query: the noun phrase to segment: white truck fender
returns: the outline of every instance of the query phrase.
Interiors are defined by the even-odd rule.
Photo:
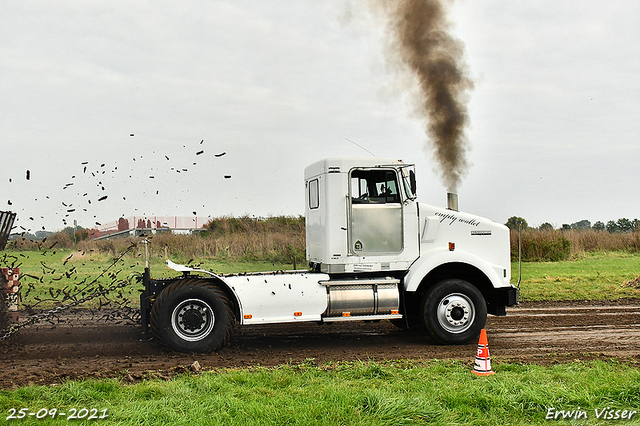
[[[482,272],[490,281],[494,288],[509,286],[501,278],[501,272],[503,268],[496,265],[489,264],[477,256],[462,250],[451,251],[439,248],[431,250],[421,255],[419,259],[411,265],[408,273],[404,279],[404,289],[408,292],[413,292],[417,290],[424,277],[435,268],[442,265],[450,263],[464,263],[473,266]]]
[[[178,272],[198,272],[206,274],[216,278],[226,286],[232,293],[238,306],[239,312],[242,313],[242,303],[236,291],[230,283],[222,276],[210,271],[202,269],[193,268],[186,265],[177,264],[168,259],[167,258],[166,264],[169,268]]]
[[[166,261],[166,265],[171,269],[178,272],[199,272],[207,274],[214,277],[222,279],[220,276],[212,272],[206,270],[193,268],[185,265],[177,264],[168,259]]]

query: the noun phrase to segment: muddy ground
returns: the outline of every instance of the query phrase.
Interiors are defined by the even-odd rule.
[[[154,377],[165,379],[188,371],[195,360],[205,370],[254,366],[273,366],[288,363],[367,360],[378,361],[400,359],[456,359],[473,362],[477,347],[476,343],[460,346],[441,346],[420,332],[404,331],[385,321],[373,323],[355,322],[319,325],[306,323],[239,327],[231,345],[211,354],[182,354],[164,350],[155,342],[141,340],[141,329],[138,325],[97,322],[86,313],[66,318],[68,322],[36,325],[23,329],[8,342],[0,342],[0,360],[2,364],[0,389],[10,389],[29,384],[52,384],[71,379],[94,377],[114,377],[133,382]],[[505,317],[489,317],[486,325],[492,362],[511,361],[543,364],[599,358],[614,358],[631,363],[640,362],[640,298],[610,301],[544,302],[524,302],[514,308],[509,308]]]

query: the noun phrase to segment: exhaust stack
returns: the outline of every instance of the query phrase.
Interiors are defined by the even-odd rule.
[[[447,207],[449,210],[458,211],[458,194],[452,193],[447,193]]]

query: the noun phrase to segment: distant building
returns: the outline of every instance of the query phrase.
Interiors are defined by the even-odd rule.
[[[122,217],[115,221],[108,222],[98,226],[94,229],[96,237],[95,239],[103,239],[124,236],[136,236],[148,234],[154,234],[158,232],[170,232],[175,233],[188,234],[201,231],[210,220],[210,218],[195,216],[188,217],[170,216],[133,216],[126,218]]]

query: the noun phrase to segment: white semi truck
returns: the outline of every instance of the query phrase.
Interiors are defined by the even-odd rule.
[[[417,202],[414,165],[387,159],[351,157],[323,159],[305,168],[306,242],[307,270],[221,275],[167,261],[167,265],[183,275],[173,279],[151,279],[148,266],[144,276],[145,289],[141,297],[142,324],[145,332],[170,349],[186,352],[206,352],[219,349],[228,342],[236,325],[367,320],[389,320],[400,327],[424,330],[438,342],[444,344],[462,344],[477,339],[488,314],[505,315],[506,307],[518,304],[519,290],[511,284],[509,231],[507,227],[484,218],[457,211],[457,196],[450,194],[447,209]]]

